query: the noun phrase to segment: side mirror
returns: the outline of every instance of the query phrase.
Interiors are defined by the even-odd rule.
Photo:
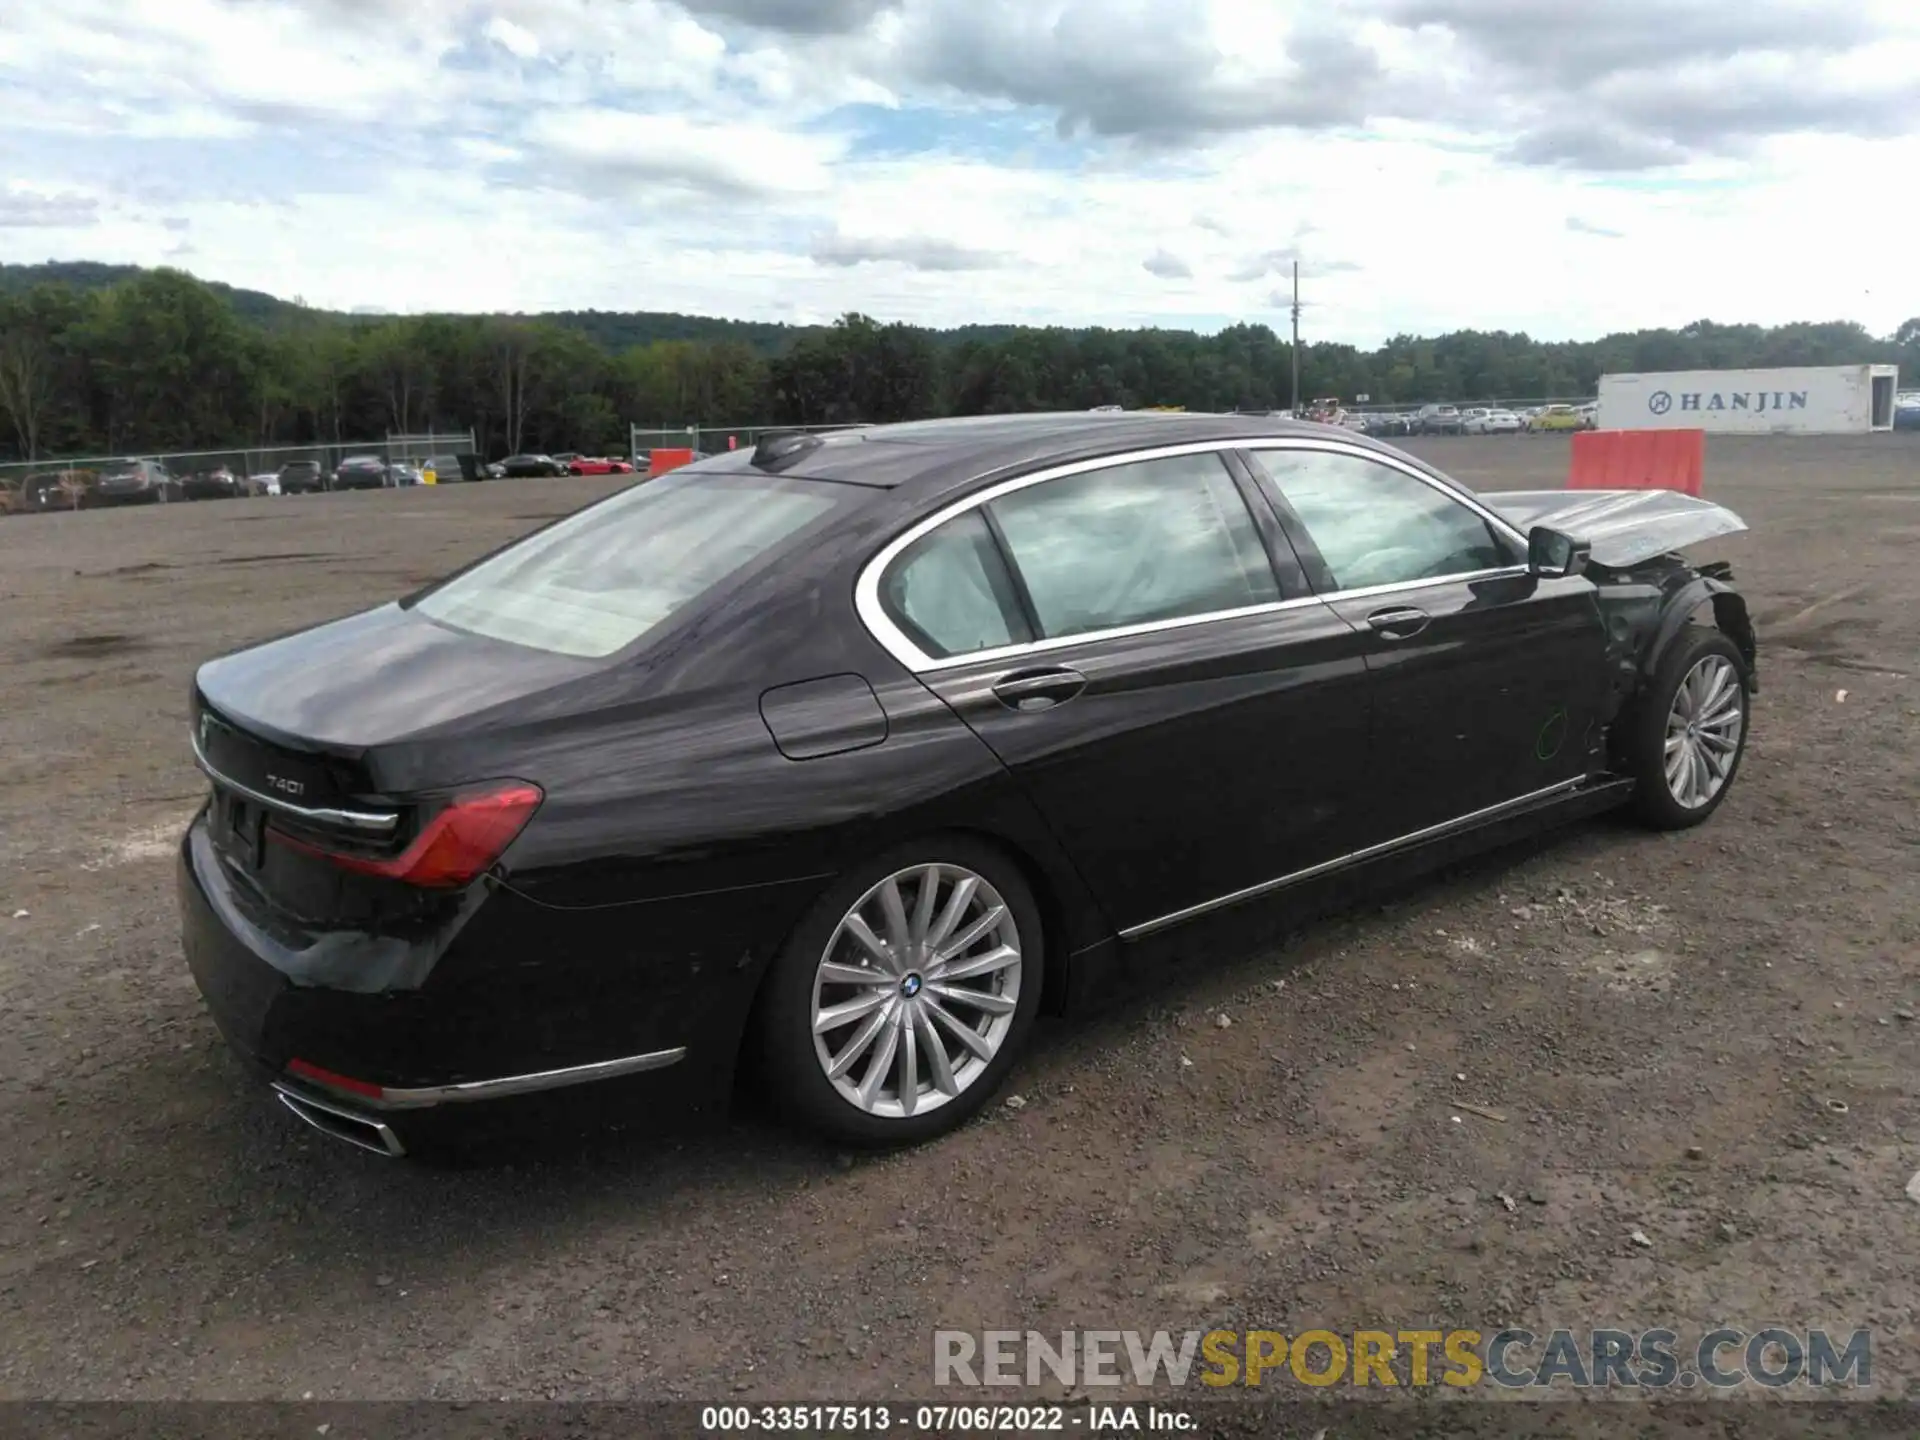
[[[1590,554],[1590,544],[1546,526],[1535,526],[1529,531],[1528,554],[1528,569],[1535,576],[1541,578],[1564,578],[1582,574]]]

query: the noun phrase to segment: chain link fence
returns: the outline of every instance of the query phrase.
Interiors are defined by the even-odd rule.
[[[86,508],[122,487],[101,488],[101,481],[140,473],[146,483],[128,491],[132,497],[164,500],[278,494],[281,473],[290,464],[312,465],[321,475],[331,475],[345,459],[371,456],[390,468],[400,483],[417,483],[428,460],[453,465],[453,477],[458,478],[457,456],[474,451],[473,431],[389,435],[378,440],[182,451],[153,451],[0,463],[0,515]]]
[[[661,427],[630,426],[630,455],[637,468],[644,468],[653,450],[692,450],[696,457],[721,453],[734,448],[752,448],[764,436],[771,433],[820,433],[861,428],[860,424],[804,425],[761,423],[762,424]]]

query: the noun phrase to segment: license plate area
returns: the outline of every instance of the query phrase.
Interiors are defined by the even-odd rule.
[[[265,860],[265,815],[261,806],[230,791],[215,787],[211,816],[215,842],[221,852],[250,872],[259,872]]]

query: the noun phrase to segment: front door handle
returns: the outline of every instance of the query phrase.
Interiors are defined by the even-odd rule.
[[[1024,713],[1048,709],[1072,699],[1084,689],[1087,683],[1086,676],[1068,667],[1051,667],[1046,669],[1017,671],[1001,677],[992,686],[993,693],[1007,708]]]
[[[1419,633],[1427,627],[1431,620],[1427,612],[1414,607],[1399,607],[1386,609],[1374,612],[1367,617],[1369,627],[1386,638],[1395,639],[1409,638]]]

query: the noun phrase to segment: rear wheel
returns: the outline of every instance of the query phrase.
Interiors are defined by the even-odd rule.
[[[1635,808],[1642,822],[1659,829],[1681,829],[1702,823],[1721,805],[1732,786],[1745,750],[1750,687],[1745,662],[1732,640],[1718,630],[1695,626],[1682,631],[1642,696],[1628,727],[1629,764],[1636,779]]]
[[[774,963],[759,1008],[760,1037],[774,1096],[810,1127],[843,1142],[873,1146],[915,1143],[959,1126],[991,1098],[1030,1037],[1041,994],[1044,961],[1039,910],[1018,868],[992,848],[963,837],[944,837],[905,846],[852,871],[809,913]]]

